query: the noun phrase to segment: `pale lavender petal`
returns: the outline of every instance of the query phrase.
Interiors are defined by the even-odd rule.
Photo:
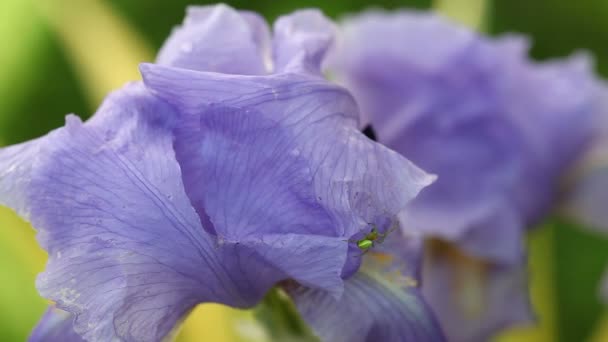
[[[487,221],[489,217],[501,215],[500,211],[513,206],[505,197],[510,184],[517,180],[520,160],[516,126],[495,113],[495,88],[484,74],[485,70],[493,70],[496,66],[491,59],[477,58],[478,43],[473,33],[453,25],[436,16],[423,13],[400,13],[391,15],[377,12],[347,21],[344,26],[345,36],[342,43],[342,75],[355,94],[378,136],[378,140],[416,162],[422,168],[439,175],[437,182],[421,192],[402,216],[403,225],[410,229],[453,240],[460,239],[469,230]],[[453,69],[458,70],[461,75],[448,72]],[[411,46],[421,47],[412,51]]]
[[[430,245],[423,270],[423,294],[438,317],[449,341],[460,342],[480,342],[487,341],[498,332],[514,325],[532,324],[534,320],[528,295],[526,263],[521,261],[517,265],[501,266],[469,256],[446,243],[435,243]]]
[[[600,83],[593,75],[593,64],[589,57],[583,54],[578,54],[567,59],[538,64],[510,65],[506,73],[510,78],[506,83],[509,88],[509,96],[519,100],[507,102],[507,107],[518,126],[527,138],[524,152],[526,156],[523,179],[516,188],[515,200],[527,224],[537,224],[556,202],[559,178],[577,162],[581,160],[602,129],[602,121],[607,108],[606,99],[608,93],[604,84]]]
[[[423,104],[428,98],[412,99],[410,94],[424,92],[424,78],[438,70],[447,70],[454,61],[458,59],[464,49],[472,44],[475,37],[469,30],[456,28],[443,20],[439,16],[421,12],[414,12],[390,14],[382,11],[371,11],[347,19],[341,24],[337,52],[331,56],[331,70],[336,72],[341,80],[347,84],[355,94],[362,107],[362,127],[373,121],[376,129],[377,121],[392,118],[396,107],[400,107],[404,102],[404,95],[408,95],[408,102]],[[403,75],[407,76],[408,82],[403,81]]]
[[[297,11],[290,15],[281,17],[275,22],[274,29],[273,51],[274,55],[275,73],[282,72],[299,72],[303,71],[312,74],[320,75],[321,71],[321,66],[329,49],[334,41],[335,33],[336,30],[335,25],[318,10],[302,10]]]
[[[383,274],[384,278],[391,279],[397,284],[405,281],[419,286],[422,280],[421,270],[422,272],[425,240],[418,235],[408,235],[408,228],[399,226],[393,231],[389,231],[387,235],[378,242],[376,248],[365,255],[365,264],[369,266],[377,272]]]
[[[579,54],[567,60],[539,64],[529,61],[526,41],[518,37],[486,38],[431,13],[402,11],[393,13],[373,12],[346,20],[342,26],[343,36],[333,60],[333,70],[355,95],[366,118],[363,123],[371,122],[379,141],[399,152],[427,171],[438,175],[438,181],[422,191],[401,217],[405,227],[457,242],[472,253],[506,263],[516,260],[521,252],[520,236],[523,229],[535,225],[548,211],[556,200],[555,188],[559,178],[581,154],[592,136],[598,114],[604,107],[601,99],[606,90],[593,75],[588,58]],[[498,243],[488,243],[493,235],[505,238],[507,242],[497,251]],[[498,219],[502,222],[498,225],[488,223]]]
[[[74,330],[73,325],[74,316],[69,313],[51,306],[50,306],[45,313],[27,340],[30,342],[85,342]]]
[[[360,271],[345,282],[344,294],[338,300],[322,291],[307,289],[302,287],[293,289],[290,293],[303,318],[323,341],[342,342],[403,341],[422,341],[431,342],[446,341],[431,309],[427,305],[416,287],[392,283],[377,276]]]
[[[65,127],[33,142],[38,150],[33,159],[15,158],[14,147],[0,151],[0,163],[4,172],[2,183],[29,179],[27,186],[17,187],[21,192],[3,200],[12,208],[24,204],[32,225],[38,229],[38,240],[49,254],[49,262],[44,273],[39,276],[37,286],[43,296],[56,302],[57,306],[75,315],[74,330],[88,340],[107,340],[120,339],[125,341],[160,340],[169,334],[177,323],[199,302],[218,302],[238,307],[246,307],[255,304],[273,284],[288,276],[269,266],[264,258],[243,247],[220,243],[204,230],[196,213],[184,191],[179,167],[173,153],[171,132],[172,109],[147,93],[141,84],[132,84],[110,96],[91,121],[83,125],[77,117],[69,116]],[[301,253],[306,253],[308,246],[300,245]]]
[[[520,217],[516,212],[504,210],[496,210],[493,215],[489,215],[483,219],[470,225],[470,229],[458,239],[454,241],[463,251],[480,258],[487,260],[492,260],[507,265],[515,265],[521,263],[521,259],[525,252],[525,230]]]
[[[189,7],[183,25],[175,29],[160,51],[156,63],[183,68],[204,71],[209,71],[236,74],[264,74],[269,72],[270,48],[270,37],[269,30],[263,18],[252,12],[237,11],[224,4],[209,6]]]
[[[92,119],[85,123],[69,115],[65,126],[40,139],[0,151],[0,194],[3,202],[28,218],[39,231],[38,239],[49,254],[49,263],[37,283],[40,293],[74,316],[73,330],[87,340],[155,341],[170,337],[177,323],[199,302],[217,302],[240,308],[253,306],[276,283],[287,279],[339,301],[344,278],[357,270],[349,265],[353,254],[362,255],[351,238],[378,226],[382,233],[393,226],[409,200],[434,179],[396,153],[368,139],[358,131],[358,109],[347,91],[326,82],[320,77],[320,65],[333,38],[333,25],[318,12],[305,11],[280,19],[275,28],[275,73],[270,76],[238,76],[233,74],[265,74],[271,71],[265,53],[269,35],[260,17],[221,6],[191,9],[183,27],[177,29],[164,47],[157,66],[141,66],[147,88],[136,82],[110,95]],[[387,327],[386,338],[416,334],[441,337],[420,298],[414,293],[406,304],[397,306],[388,323],[376,321],[371,330]],[[374,293],[387,285],[358,275],[350,284],[364,283]],[[406,314],[414,323],[405,332],[394,323]],[[401,294],[394,291],[380,297],[387,305]],[[363,295],[355,287],[351,300]],[[223,29],[226,22],[233,23],[228,31]],[[380,313],[376,308],[370,314],[376,318]]]

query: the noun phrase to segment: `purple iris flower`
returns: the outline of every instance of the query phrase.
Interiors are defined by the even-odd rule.
[[[300,11],[276,21],[273,38],[260,16],[220,6],[190,8],[184,25],[175,30],[159,54],[157,64],[142,64],[143,83],[132,83],[109,95],[93,117],[85,122],[70,114],[64,126],[38,139],[0,150],[0,201],[28,219],[38,231],[38,241],[49,253],[49,262],[36,283],[41,294],[73,316],[73,330],[87,341],[158,341],[169,336],[178,322],[199,302],[216,302],[239,308],[253,307],[275,284],[283,283],[307,322],[324,341],[443,341],[443,335],[417,287],[419,242],[400,227],[397,216],[411,199],[434,179],[395,152],[366,138],[359,130],[358,108],[349,92],[324,80],[319,67],[333,38],[333,25],[317,11]],[[46,316],[33,336],[46,331],[70,331],[61,319],[60,330],[48,328]]]
[[[433,14],[420,12],[370,12],[344,21],[342,28],[343,36],[333,60],[331,71],[352,91],[361,107],[364,125],[370,123],[380,142],[397,151],[424,169],[438,175],[438,181],[422,191],[401,216],[402,225],[430,237],[453,243],[429,243],[429,259],[423,272],[424,292],[436,311],[449,339],[455,341],[484,341],[499,329],[531,319],[527,295],[523,233],[542,219],[555,202],[558,179],[584,151],[593,135],[605,91],[593,76],[588,58],[581,54],[562,61],[534,63],[527,56],[527,41],[514,35],[491,40]]]

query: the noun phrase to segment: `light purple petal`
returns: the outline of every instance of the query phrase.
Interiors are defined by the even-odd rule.
[[[237,11],[224,4],[209,6],[189,7],[183,25],[175,29],[162,48],[157,58],[157,63],[182,68],[204,71],[209,71],[236,74],[264,74],[269,72],[270,48],[270,36],[268,27],[263,18],[252,12]]]
[[[416,287],[402,287],[370,274],[360,271],[345,282],[344,294],[338,300],[322,291],[308,289],[301,287],[290,292],[295,303],[303,318],[323,341],[343,342],[404,341],[424,341],[428,342],[445,341],[443,334],[431,311],[420,294]]]
[[[438,181],[422,191],[401,217],[405,227],[460,243],[471,252],[506,263],[517,259],[520,252],[519,236],[524,228],[534,226],[554,204],[556,184],[563,173],[580,155],[592,136],[599,111],[603,108],[601,99],[606,90],[594,77],[587,57],[577,55],[567,60],[539,64],[529,61],[526,41],[520,37],[486,38],[433,14],[401,11],[393,13],[373,12],[345,20],[342,29],[343,35],[333,61],[333,70],[354,94],[363,109],[364,123],[371,122],[379,141],[402,154],[427,171],[438,175]],[[497,244],[487,244],[492,235],[505,237],[511,250],[495,251]],[[498,225],[487,223],[500,218],[502,223]]]
[[[423,270],[423,294],[438,317],[449,341],[460,342],[480,342],[487,341],[499,331],[518,324],[531,324],[534,320],[529,302],[525,262],[509,266],[501,266],[466,255],[446,243],[430,244]]]
[[[73,324],[74,317],[69,313],[51,306],[47,310],[27,340],[30,342],[84,342],[84,340],[74,331]]]
[[[439,175],[437,182],[422,191],[401,217],[405,227],[449,239],[459,239],[473,226],[499,214],[505,205],[513,206],[507,199],[505,193],[518,176],[520,159],[517,128],[506,119],[495,114],[495,87],[484,72],[493,70],[497,63],[489,58],[478,57],[479,44],[473,33],[453,25],[434,15],[402,12],[391,15],[379,12],[364,15],[345,22],[341,53],[336,63],[344,63],[337,71],[353,91],[378,136],[378,140],[413,160],[424,169]]]
[[[279,72],[271,76],[238,76],[225,73],[266,74],[263,52],[267,34],[259,17],[221,6],[192,9],[183,27],[175,31],[158,59],[163,66],[142,66],[147,88],[136,82],[110,95],[92,119],[84,124],[76,116],[68,116],[66,126],[30,143],[0,150],[0,194],[3,202],[31,220],[39,232],[38,239],[49,254],[47,269],[36,282],[40,293],[74,316],[74,330],[86,340],[148,341],[166,339],[180,320],[199,302],[217,302],[237,307],[252,307],[275,283],[288,279],[338,299],[342,293],[344,271],[353,252],[351,237],[377,226],[383,231],[394,224],[407,202],[434,179],[396,153],[364,137],[357,129],[358,110],[351,96],[344,90],[322,80],[319,69],[332,37],[332,25],[318,12],[304,11],[278,21],[274,46]],[[228,32],[218,29],[227,22],[234,24]],[[252,54],[249,65],[236,60]]]
[[[273,49],[275,68],[275,73],[282,72],[303,72],[320,75],[321,71],[321,66],[330,47],[334,41],[335,33],[336,29],[333,23],[318,10],[302,10],[297,11],[290,15],[281,17],[275,22],[274,31]]]
[[[85,124],[75,117],[68,117],[67,126],[31,143],[38,149],[33,160],[15,157],[14,147],[1,151],[0,162],[5,173],[2,182],[18,184],[20,179],[29,179],[27,186],[17,188],[23,192],[8,199],[7,204],[12,207],[24,204],[33,226],[38,229],[38,239],[49,254],[50,259],[45,272],[38,277],[37,286],[43,296],[56,302],[58,307],[76,315],[74,329],[88,340],[111,340],[117,338],[127,341],[160,340],[172,330],[177,322],[199,302],[218,302],[238,307],[250,306],[256,303],[274,283],[288,277],[279,270],[269,267],[263,256],[256,255],[246,248],[219,242],[204,230],[196,213],[184,191],[179,167],[174,157],[170,130],[172,114],[169,107],[148,94],[141,84],[133,84],[111,95],[92,120]],[[306,253],[308,246],[300,244],[300,253]]]
[[[400,107],[404,101],[403,95],[419,92],[424,92],[425,84],[417,81],[424,81],[424,77],[439,70],[447,70],[461,55],[463,50],[472,44],[475,37],[471,32],[463,28],[456,28],[439,17],[425,12],[397,12],[393,14],[381,11],[369,11],[361,15],[349,18],[342,22],[336,53],[331,56],[331,68],[354,92],[362,107],[362,127],[373,121],[375,129],[379,117],[384,119],[393,117],[396,106]],[[376,82],[390,87],[378,88]],[[413,103],[429,100],[422,98]],[[407,75],[407,82],[402,78]]]
[[[468,231],[455,241],[461,249],[471,255],[487,260],[492,260],[498,263],[509,265],[516,265],[521,263],[521,259],[525,252],[525,243],[524,239],[525,231],[524,226],[519,215],[513,211],[503,210],[496,210],[494,215],[489,215],[482,220],[471,225]]]
[[[395,218],[413,196],[433,179],[397,154],[365,138],[356,128],[357,108],[348,93],[319,79],[291,74],[283,74],[267,77],[238,77],[188,71],[144,64],[142,70],[146,85],[159,96],[174,105],[183,118],[176,132],[176,149],[188,194],[201,217],[208,217],[216,234],[228,240],[239,241],[247,237],[290,232],[324,236],[329,240],[338,237],[346,242],[357,233],[369,230],[372,223],[381,226]],[[234,212],[241,213],[236,221]],[[212,203],[211,198],[221,199]],[[230,177],[217,177],[224,174]]]
[[[538,64],[511,65],[506,74],[513,79],[508,79],[509,95],[519,101],[511,101],[508,108],[518,126],[526,135],[526,167],[522,182],[515,188],[516,194],[515,200],[527,223],[536,224],[542,218],[556,201],[559,177],[583,157],[602,128],[602,121],[608,108],[606,104],[607,88],[593,77],[593,66],[589,57],[583,54],[578,54],[567,59]]]
[[[364,255],[364,262],[367,266],[372,268],[375,272],[383,274],[384,278],[391,280],[395,280],[395,284],[401,283],[405,279],[410,283],[420,284],[422,279],[421,274],[423,264],[424,248],[424,239],[417,235],[416,236],[408,235],[408,231],[407,227],[397,227],[400,228],[389,232],[386,236],[376,243],[376,248],[368,253]]]

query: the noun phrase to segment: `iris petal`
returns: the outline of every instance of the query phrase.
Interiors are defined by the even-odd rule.
[[[328,241],[338,236],[345,242],[360,231],[368,231],[371,223],[377,224],[394,218],[420,189],[434,179],[393,152],[368,139],[357,130],[357,109],[352,99],[344,90],[317,79],[293,74],[281,74],[265,77],[228,76],[144,65],[142,69],[146,85],[156,94],[175,106],[182,117],[180,126],[176,131],[176,149],[188,195],[202,217],[208,217],[218,235],[237,241],[247,236],[296,231],[327,237]],[[241,212],[238,222],[231,219],[233,210]],[[230,177],[221,178],[220,173]]]
[[[187,15],[182,26],[175,29],[163,46],[157,58],[157,63],[182,68],[203,71],[209,71],[233,74],[264,74],[268,72],[268,67],[270,36],[269,31],[264,19],[252,12],[237,11],[225,5],[188,7]]]
[[[337,299],[322,291],[303,288],[299,288],[290,292],[299,311],[320,338],[325,341],[340,342],[404,341],[445,341],[441,330],[432,313],[416,287],[403,288],[391,283],[376,276],[361,271],[345,282],[345,290],[341,298]]]
[[[371,122],[380,142],[398,151],[424,169],[438,175],[438,181],[420,194],[408,209],[403,219],[404,224],[412,229],[459,243],[478,256],[492,258],[498,262],[511,262],[519,257],[520,243],[513,240],[526,228],[534,226],[549,210],[555,199],[555,184],[563,173],[580,154],[594,132],[594,124],[603,107],[605,88],[593,75],[589,58],[583,55],[576,55],[564,60],[541,63],[532,62],[527,55],[526,38],[512,36],[490,39],[431,13],[399,11],[392,13],[376,11],[348,19],[342,25],[343,38],[335,57],[332,69],[354,94],[361,105],[364,116]],[[499,253],[480,236],[489,236],[500,229],[514,229],[497,233],[509,239],[510,252],[503,248]],[[506,220],[501,225],[487,224],[496,219]]]
[[[528,324],[534,321],[528,295],[526,264],[522,259],[518,264],[500,265],[478,259],[465,254],[447,243],[440,243],[435,241],[429,245],[423,275],[423,292],[430,305],[436,313],[449,340],[457,342],[475,342],[487,341],[498,331],[517,324]]]
[[[236,179],[244,181],[254,175],[260,179],[271,176],[258,156],[270,155],[274,151],[283,151],[272,161],[279,172],[297,161],[302,169],[297,175],[310,183],[309,193],[311,205],[319,205],[336,224],[330,231],[323,230],[326,235],[349,237],[362,230],[369,230],[369,224],[381,216],[390,218],[403,209],[409,200],[434,179],[394,152],[368,139],[357,130],[357,109],[352,98],[342,89],[318,80],[291,74],[282,74],[266,77],[227,76],[208,73],[201,73],[143,64],[142,71],[146,85],[157,95],[175,106],[180,114],[184,116],[182,130],[176,133],[176,149],[182,168],[188,194],[196,206],[203,201],[205,195],[201,187],[193,186],[197,180],[206,178],[199,173],[206,168],[201,165],[209,160],[204,153],[215,148],[226,150],[231,146],[225,144],[231,140],[247,151],[252,160],[245,160],[245,167],[231,170]],[[204,132],[213,132],[207,142]],[[265,143],[247,146],[254,140]],[[269,226],[264,228],[271,231],[281,228]],[[214,148],[200,148],[210,142]],[[269,134],[268,127],[273,127],[275,134]],[[285,183],[274,186],[284,187]]]
[[[39,232],[38,239],[50,256],[46,271],[37,278],[40,293],[74,316],[74,331],[87,340],[157,341],[169,336],[178,321],[199,302],[218,302],[237,307],[252,307],[273,285],[283,280],[294,280],[302,286],[340,301],[343,288],[343,270],[355,271],[359,264],[349,268],[353,252],[351,237],[395,221],[407,202],[434,179],[394,152],[370,140],[358,131],[358,110],[350,94],[320,78],[320,65],[333,37],[333,25],[317,11],[304,11],[280,19],[275,27],[275,73],[267,76],[239,76],[226,73],[267,74],[269,68],[263,54],[268,35],[259,17],[220,6],[191,9],[183,27],[176,30],[159,57],[160,66],[142,65],[146,88],[135,82],[111,95],[91,120],[83,124],[76,116],[68,116],[66,126],[30,143],[0,150],[0,193],[5,203],[29,218]],[[417,313],[425,308],[414,295],[410,305],[399,307],[392,319]],[[359,282],[372,290],[385,288],[367,278],[355,276],[354,299],[364,296],[356,287]],[[403,334],[390,323],[387,337]],[[239,62],[242,55],[253,55],[248,64]],[[416,334],[428,321],[409,329]],[[223,29],[226,21],[234,24],[227,34]],[[223,45],[224,33],[234,42]],[[382,329],[384,323],[369,328]],[[382,296],[383,305],[391,301]]]
[[[303,72],[316,75],[320,75],[321,71],[321,66],[330,47],[334,41],[335,33],[336,29],[333,23],[328,19],[318,10],[300,10],[290,15],[281,17],[275,22],[274,31],[273,49],[275,65],[275,72]]]
[[[595,78],[589,58],[580,54],[558,61],[536,63],[528,57],[528,43],[525,37],[511,36],[488,38],[430,13],[400,11],[394,13],[374,12],[347,19],[342,27],[344,36],[332,65],[339,78],[354,94],[361,105],[364,115],[372,125],[379,141],[401,153],[425,169],[438,175],[438,181],[422,191],[401,216],[403,225],[428,237],[437,237],[450,241],[461,255],[467,254],[465,262],[453,256],[433,257],[423,266],[423,291],[443,324],[451,341],[485,341],[495,333],[512,325],[533,321],[528,301],[526,265],[522,235],[549,213],[557,198],[556,185],[581,154],[597,131],[599,117],[605,106],[605,86]],[[578,204],[589,220],[601,221],[599,211],[602,196],[588,189],[602,189],[598,176],[595,185],[580,187]]]
[[[39,149],[34,158],[15,158],[14,148],[3,150],[0,158],[4,171],[3,182],[17,184],[21,178],[30,180],[8,204],[13,207],[23,205],[32,223],[38,230],[38,240],[48,252],[50,258],[45,272],[39,276],[37,286],[42,295],[56,302],[58,307],[76,315],[74,329],[85,338],[95,340],[111,340],[117,337],[126,341],[159,340],[168,335],[177,322],[199,302],[211,301],[241,307],[255,304],[274,283],[283,277],[282,273],[269,268],[263,259],[249,257],[246,249],[218,245],[214,237],[206,232],[184,192],[179,167],[174,157],[170,129],[171,108],[149,95],[140,84],[133,84],[109,97],[94,118],[84,125],[75,116],[68,117],[67,126],[20,148]]]

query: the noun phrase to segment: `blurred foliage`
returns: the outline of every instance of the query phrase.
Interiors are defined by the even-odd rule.
[[[64,114],[74,112],[86,119],[95,109],[102,95],[126,81],[137,77],[136,62],[151,59],[173,27],[181,22],[187,5],[209,3],[187,0],[0,0],[0,38],[4,45],[0,53],[0,144],[12,144],[36,137],[62,125]],[[564,220],[552,220],[547,226],[532,233],[530,241],[533,303],[539,310],[540,328],[526,328],[514,334],[507,334],[499,341],[554,341],[582,341],[594,335],[596,342],[608,340],[596,326],[608,331],[608,317],[599,325],[604,311],[598,300],[598,283],[608,260],[608,240]],[[540,59],[563,56],[579,49],[588,49],[596,56],[599,72],[608,76],[608,51],[605,47],[608,36],[608,0],[539,0],[527,1],[495,0],[484,6],[483,0],[437,0],[439,8],[458,20],[491,33],[520,32],[531,36],[533,56]],[[43,267],[45,255],[35,244],[33,230],[9,210],[0,208],[0,297],[0,341],[23,341],[47,305],[34,290],[34,277]],[[214,304],[205,304],[196,308],[179,333],[178,342],[198,340],[260,342],[269,340],[268,334],[252,323],[252,312],[237,310]],[[371,7],[370,2],[362,0],[340,1],[266,1],[227,1],[234,7],[260,12],[271,21],[281,14],[305,7],[318,7],[333,18]],[[385,0],[372,3],[374,7],[394,8],[407,6],[421,8],[430,8],[432,0]],[[489,14],[485,21],[480,15],[485,12]]]
[[[57,38],[35,9],[33,2],[28,0],[2,0],[0,4],[0,38],[5,48],[0,51],[0,143],[10,144],[26,140],[44,134],[53,128],[63,125],[63,115],[74,111],[85,112],[84,95],[76,81],[75,75],[58,42]]]
[[[0,283],[0,341],[24,341],[32,328],[46,308],[47,304],[37,293],[34,284],[35,275],[43,270],[45,253],[34,244],[34,230],[9,209],[0,207],[0,226],[5,229],[0,229]]]
[[[180,329],[176,342],[210,341],[227,342],[235,341],[244,342],[271,342],[268,332],[263,327],[256,322],[253,310],[240,310],[228,307],[220,304],[206,303],[197,306],[188,317]]]
[[[254,309],[256,319],[265,327],[271,340],[273,341],[296,342],[321,342],[314,334],[300,316],[295,306],[286,293],[279,289],[272,289],[265,297],[260,305]]]
[[[556,228],[554,245],[555,255],[555,264],[560,266],[556,269],[555,283],[557,288],[557,296],[556,300],[559,312],[557,325],[560,341],[581,341],[591,337],[603,311],[603,307],[599,301],[599,288],[608,260],[608,241],[606,237],[582,228],[564,220],[558,220],[555,224]]]
[[[583,49],[591,51],[596,58],[600,72],[604,75],[608,75],[608,50],[605,43],[608,39],[608,0],[586,0],[582,1],[562,0],[538,0],[528,1],[494,0],[491,10],[492,23],[489,30],[494,33],[511,32],[520,32],[530,36],[533,42],[532,55],[541,59],[551,58],[568,55],[576,50]]]

